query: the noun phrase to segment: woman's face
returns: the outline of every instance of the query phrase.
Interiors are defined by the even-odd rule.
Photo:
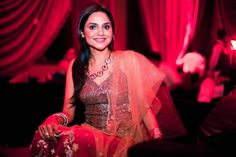
[[[112,41],[113,31],[112,27],[111,22],[106,14],[102,12],[93,12],[95,13],[91,14],[85,24],[84,28],[84,32],[83,32],[85,40],[92,50],[93,49],[100,51],[106,49],[111,42]]]

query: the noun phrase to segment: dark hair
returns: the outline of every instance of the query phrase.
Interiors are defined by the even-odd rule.
[[[217,33],[217,38],[219,39],[223,39],[227,34],[226,30],[222,28],[218,30]]]
[[[76,59],[73,65],[72,70],[72,74],[74,86],[74,91],[73,95],[71,99],[71,103],[74,105],[75,105],[80,102],[80,92],[84,84],[85,80],[87,76],[86,74],[88,69],[88,65],[91,52],[90,54],[90,51],[89,46],[85,40],[85,38],[83,38],[81,33],[83,32],[85,24],[90,15],[94,13],[95,12],[101,12],[105,13],[108,17],[111,23],[113,32],[113,37],[114,35],[114,30],[115,30],[113,17],[110,11],[103,6],[95,3],[85,9],[82,13],[79,19],[78,28],[78,36],[80,43],[80,53],[78,57]],[[112,52],[113,48],[114,39],[113,38],[111,42],[108,46],[108,47]]]

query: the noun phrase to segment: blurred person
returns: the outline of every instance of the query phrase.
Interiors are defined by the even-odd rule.
[[[177,69],[174,68],[170,65],[162,60],[161,54],[158,52],[151,52],[149,55],[149,59],[163,72],[166,74],[165,81],[170,91],[171,90],[172,90],[178,86],[182,84],[182,81],[180,76],[177,70]]]
[[[205,57],[200,54],[197,50],[192,50],[194,51],[187,51],[189,52],[185,54],[177,63],[177,65],[182,66],[182,69],[184,73],[186,73],[195,74],[195,73],[199,75],[199,77],[203,77],[205,72],[206,64],[206,62]]]
[[[195,99],[200,85],[202,80],[204,79],[206,66],[206,61],[205,57],[201,54],[200,55],[200,51],[195,48],[194,48],[191,46],[189,46],[189,47],[186,54],[181,58],[176,61],[182,81],[182,83],[180,87],[177,91],[180,90],[184,93],[188,94],[188,98],[190,94],[190,96]]]
[[[206,77],[202,83],[199,91],[198,100],[200,102],[209,102],[217,100],[221,98],[229,92],[234,86],[236,82],[236,57],[235,50],[232,50],[231,45],[230,39],[225,29],[219,29],[216,34],[217,34],[217,40],[213,46],[212,51],[209,62],[208,67],[206,74]]]

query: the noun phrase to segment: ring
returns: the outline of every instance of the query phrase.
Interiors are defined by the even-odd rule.
[[[47,136],[48,138],[49,134],[48,131],[47,133],[46,131],[45,136]]]

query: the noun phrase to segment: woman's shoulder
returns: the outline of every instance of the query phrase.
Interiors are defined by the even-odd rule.
[[[140,53],[134,50],[116,50],[115,53],[118,54],[140,54]]]
[[[132,50],[124,50],[122,51],[116,51],[115,56],[116,60],[121,62],[122,63],[132,65],[130,64],[135,64],[137,66],[143,65],[144,67],[144,65],[148,66],[152,64],[150,60],[144,55],[136,51]]]
[[[71,62],[70,60],[68,64],[68,69],[72,69],[72,67],[76,59],[77,58],[73,58],[72,60],[71,58]]]
[[[131,58],[143,58],[144,56],[144,55],[136,51],[132,50],[117,50],[119,51],[115,51],[115,54],[120,57],[125,57],[126,59],[130,57]]]

